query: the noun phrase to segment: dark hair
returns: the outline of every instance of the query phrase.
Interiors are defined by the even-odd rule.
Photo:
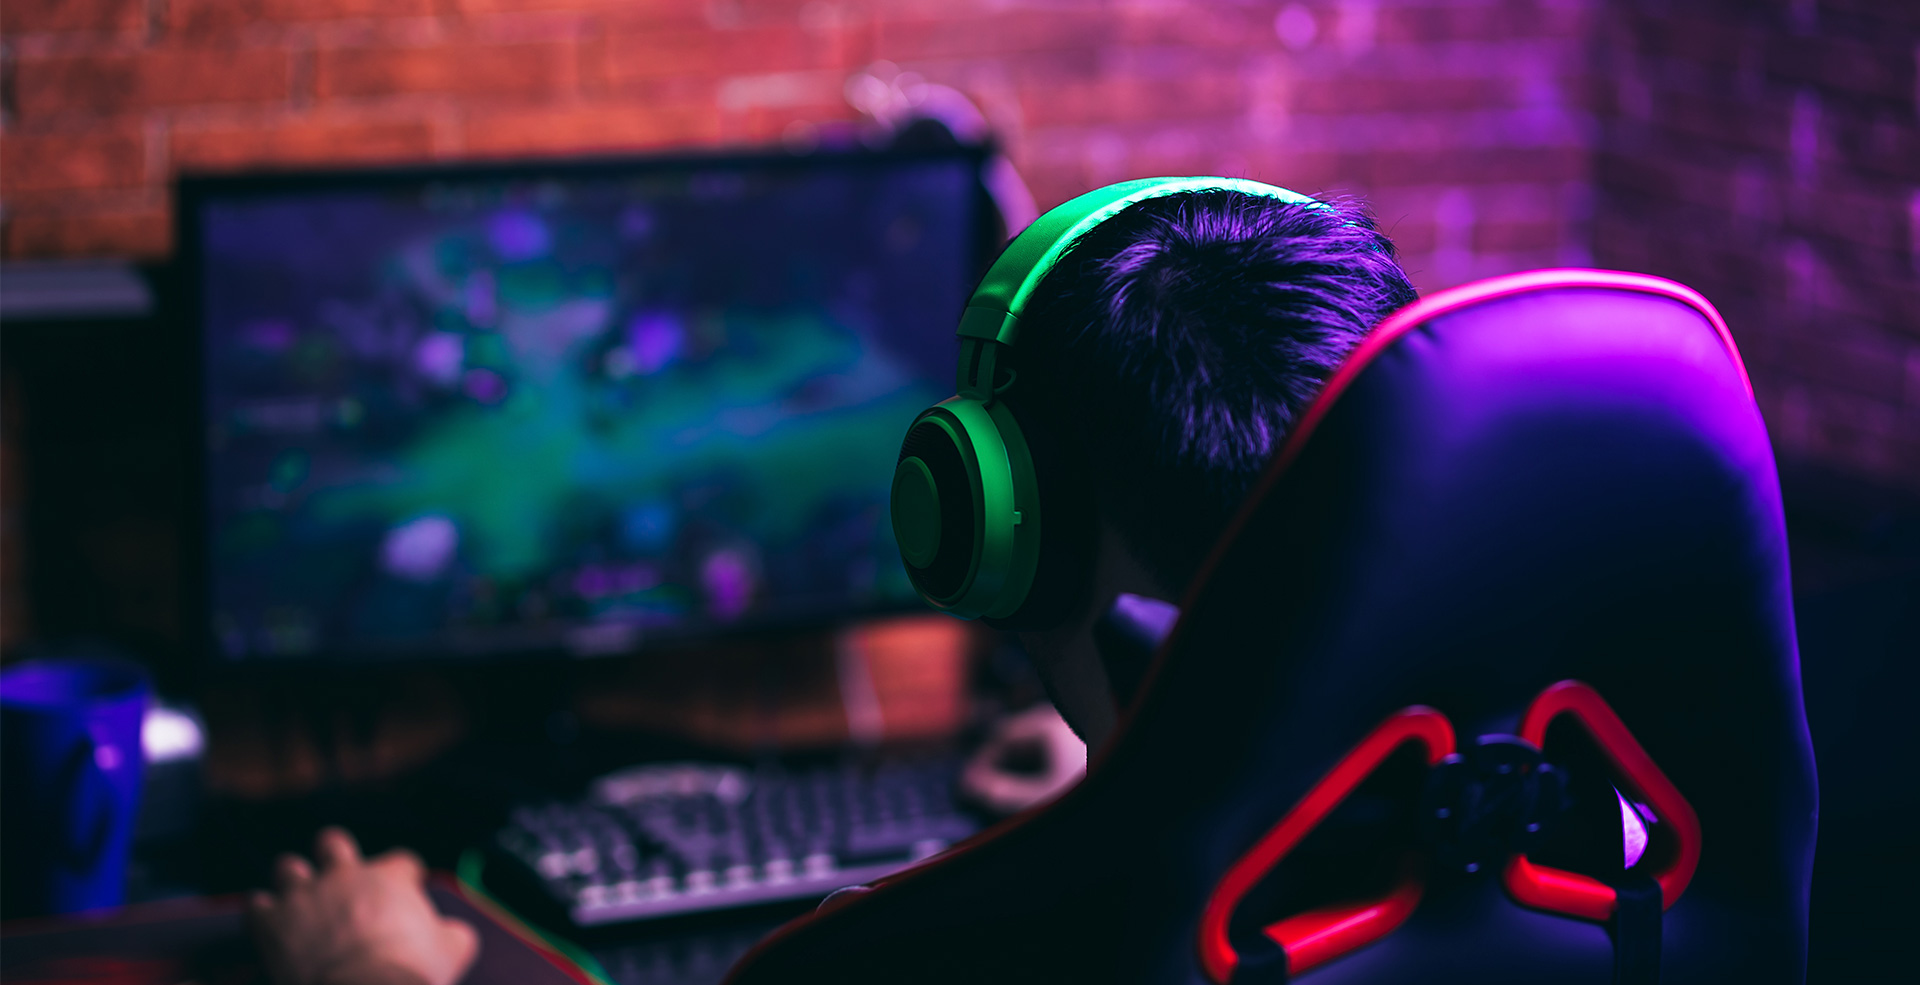
[[[1289,429],[1348,353],[1383,317],[1417,297],[1389,241],[1359,202],[1291,203],[1226,190],[1155,198],[1130,207],[1098,227],[1073,248],[1037,288],[1016,354],[1023,403],[1038,411],[1062,447],[1072,449],[1100,505],[1149,570],[1172,590],[1189,582]]]

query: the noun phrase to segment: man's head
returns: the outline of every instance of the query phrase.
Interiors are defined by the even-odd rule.
[[[1043,281],[1029,309],[1017,357],[1021,394],[1066,444],[1083,452],[1101,514],[1170,592],[1186,585],[1299,414],[1358,341],[1386,315],[1416,298],[1390,243],[1361,208],[1350,204],[1303,205],[1223,191],[1147,200],[1122,212],[1092,231]]]
[[[1301,204],[1227,190],[1152,198],[1121,211],[1088,234],[1048,274],[1028,306],[1015,364],[1021,408],[1050,434],[1094,509],[1093,571],[1088,591],[1058,628],[1024,636],[1063,714],[1094,744],[1111,729],[1114,703],[1089,638],[1092,624],[1120,591],[1174,599],[1184,589],[1295,421],[1350,350],[1383,317],[1416,298],[1391,244],[1363,208],[1353,203]]]

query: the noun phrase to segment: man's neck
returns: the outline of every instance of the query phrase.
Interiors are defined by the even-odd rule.
[[[1021,634],[1060,713],[1086,743],[1091,755],[1097,753],[1116,731],[1120,710],[1114,685],[1095,640],[1094,627],[1122,593],[1164,598],[1167,592],[1137,560],[1116,531],[1103,523],[1094,566],[1092,590],[1084,608],[1060,627],[1043,633]]]
[[[1099,750],[1112,735],[1117,725],[1118,711],[1107,674],[1091,632],[1091,621],[1076,622],[1043,634],[1022,634],[1056,709],[1086,744],[1091,755]]]

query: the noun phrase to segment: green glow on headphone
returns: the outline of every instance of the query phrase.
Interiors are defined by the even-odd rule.
[[[1018,320],[1035,290],[1066,252],[1092,229],[1130,206],[1146,200],[1178,194],[1229,190],[1257,197],[1327,207],[1324,202],[1281,187],[1245,179],[1209,177],[1139,179],[1111,185],[1078,196],[1044,214],[1012,241],[986,274],[967,304],[957,334],[1012,346],[1018,338]]]

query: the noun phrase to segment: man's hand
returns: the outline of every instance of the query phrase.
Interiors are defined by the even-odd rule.
[[[282,855],[275,864],[276,893],[255,893],[249,906],[251,920],[275,985],[455,985],[478,953],[478,938],[472,926],[438,914],[424,891],[425,870],[417,855],[400,848],[367,861],[348,832],[332,827],[320,831],[315,844],[315,865],[296,855]]]

